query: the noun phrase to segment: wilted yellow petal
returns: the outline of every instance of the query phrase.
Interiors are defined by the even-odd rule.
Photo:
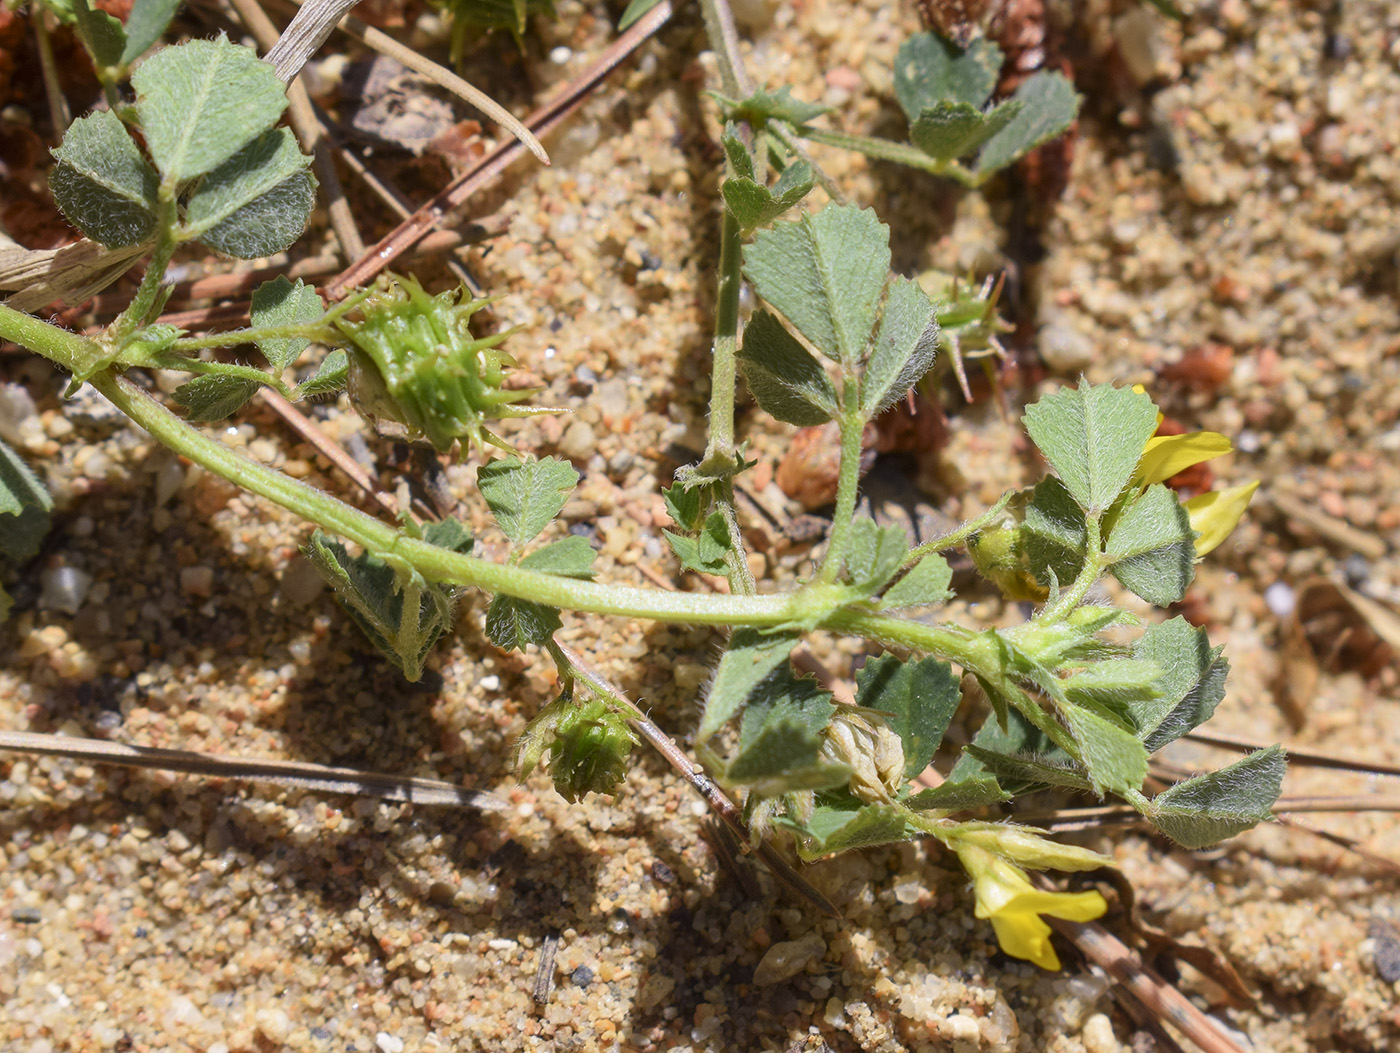
[[[1233,448],[1229,439],[1220,433],[1210,432],[1195,432],[1177,436],[1156,436],[1148,440],[1135,475],[1135,480],[1142,486],[1163,482],[1189,467],[1231,453]]]
[[[1184,506],[1188,513],[1192,529],[1199,533],[1194,546],[1198,556],[1203,556],[1219,546],[1237,526],[1255,491],[1261,483],[1257,480],[1249,484],[1206,493],[1184,502]]]

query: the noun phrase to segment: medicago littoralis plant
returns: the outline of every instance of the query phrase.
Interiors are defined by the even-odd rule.
[[[617,788],[642,724],[640,714],[556,639],[563,611],[731,628],[693,739],[710,779],[741,806],[755,839],[780,840],[802,859],[906,840],[935,838],[958,856],[973,879],[979,917],[990,919],[1006,952],[1054,968],[1045,914],[1084,921],[1105,910],[1099,893],[1042,892],[1026,871],[1097,869],[1106,858],[1015,825],[967,817],[1049,786],[1121,798],[1181,845],[1206,846],[1266,819],[1279,790],[1284,757],[1272,748],[1149,797],[1144,791],[1149,755],[1208,719],[1223,695],[1227,665],[1219,649],[1181,618],[1144,626],[1094,589],[1105,576],[1159,607],[1182,599],[1198,560],[1238,522],[1251,487],[1180,501],[1164,480],[1230,448],[1219,435],[1156,437],[1158,411],[1144,392],[1082,383],[1041,397],[1022,419],[1052,474],[950,534],[913,547],[905,533],[857,513],[861,436],[869,423],[905,397],[964,328],[990,331],[987,299],[973,292],[933,300],[915,280],[891,273],[889,231],[873,210],[841,202],[804,207],[822,174],[807,157],[800,140],[824,141],[906,161],[974,187],[1064,130],[1078,101],[1058,74],[1032,77],[1011,101],[989,102],[1001,57],[985,41],[964,52],[926,34],[907,42],[896,65],[897,94],[910,120],[911,146],[873,145],[820,130],[821,108],[749,85],[731,60],[722,61],[723,210],[709,445],[663,494],[675,528],[666,535],[681,566],[728,579],[727,594],[690,594],[599,583],[586,538],[539,542],[580,478],[568,462],[512,451],[500,421],[545,410],[509,382],[508,333],[478,337],[470,326],[483,303],[456,289],[431,295],[412,279],[388,277],[327,307],[310,287],[277,277],[252,294],[250,329],[194,335],[159,321],[168,264],[186,242],[244,259],[271,255],[301,236],[317,189],[295,137],[278,123],[286,104],[283,81],[250,50],[220,38],[163,48],[138,65],[114,45],[102,68],[111,106],[79,118],[54,153],[53,193],[69,219],[93,240],[147,266],[131,304],[94,338],[78,336],[9,306],[0,307],[0,335],[50,359],[182,456],[315,524],[306,549],[365,633],[408,678],[417,679],[434,644],[452,625],[458,591],[474,586],[492,594],[484,629],[498,647],[539,652],[558,664],[560,691],[522,736],[521,769],[544,765],[569,799]],[[347,388],[362,414],[436,448],[482,456],[478,491],[511,547],[499,562],[475,556],[473,538],[460,521],[384,523],[228,448],[195,426],[234,414],[264,386],[294,400]],[[739,376],[765,412],[790,425],[836,424],[842,453],[831,533],[809,579],[789,591],[758,592],[734,504],[734,480],[750,466],[733,424]],[[927,618],[953,595],[946,551],[963,547],[997,588],[1039,606],[1022,626],[986,630]],[[814,631],[861,636],[886,648],[859,670],[853,706],[793,669],[792,652]],[[0,495],[0,555],[22,562],[48,508],[32,477],[6,451]],[[971,684],[990,702],[991,714],[939,786],[913,792]],[[192,375],[174,394],[178,417],[123,374],[164,369]],[[226,363],[206,353],[246,343],[259,348],[267,368]],[[313,342],[329,351],[312,375],[287,382],[294,361]],[[760,304],[742,324],[738,293],[747,279]]]

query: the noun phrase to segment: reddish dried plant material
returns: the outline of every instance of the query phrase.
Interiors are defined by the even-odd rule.
[[[0,3],[0,102],[11,102],[10,90],[13,78],[19,62],[19,52],[25,41],[25,24],[17,13]]]
[[[1183,385],[1194,391],[1205,393],[1213,392],[1226,383],[1233,374],[1235,351],[1227,345],[1211,343],[1190,349],[1177,361],[1158,368],[1158,377],[1162,380]]]
[[[1175,491],[1184,498],[1190,498],[1209,491],[1213,488],[1215,479],[1209,462],[1201,462],[1180,472],[1166,480],[1166,485]],[[1155,434],[1159,436],[1172,436],[1186,434],[1191,430],[1171,417],[1164,417]]]
[[[361,0],[356,5],[353,12],[355,16],[367,23],[381,29],[398,29],[415,23],[424,6],[419,0]]]
[[[462,120],[451,126],[428,144],[426,153],[444,159],[455,175],[473,166],[486,154],[487,146],[481,135],[482,128],[479,122],[472,120]]]
[[[941,406],[935,407],[920,393],[915,391],[897,403],[873,422],[876,433],[874,448],[878,453],[907,453],[920,454],[933,452],[943,447],[947,439],[948,428],[946,416]]]
[[[32,130],[21,125],[0,124],[0,185],[4,186],[0,198],[0,227],[15,241],[27,249],[57,248],[78,240],[80,236],[67,222],[55,206],[47,187],[45,176],[49,155],[43,140]]]
[[[779,463],[775,475],[776,482],[783,492],[809,510],[826,507],[835,501],[838,486],[840,463],[840,432],[835,422],[829,422],[821,426],[801,428]],[[873,464],[876,453],[877,428],[867,423],[862,437],[861,476],[865,474]]]

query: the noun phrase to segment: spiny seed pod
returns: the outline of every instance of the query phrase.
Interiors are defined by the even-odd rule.
[[[550,773],[557,791],[570,802],[576,802],[589,792],[611,794],[625,777],[627,757],[638,740],[627,725],[626,718],[598,699],[580,703],[562,697],[549,704],[530,724],[520,739],[518,762],[522,779],[540,762],[546,748],[550,754]]]
[[[531,390],[506,390],[502,385],[515,360],[497,348],[514,330],[478,339],[470,334],[469,319],[490,300],[468,298],[462,288],[431,296],[413,279],[387,274],[356,309],[355,317],[336,322],[349,341],[348,391],[358,411],[370,421],[389,420],[405,426],[411,438],[424,438],[440,451],[446,451],[458,440],[510,448],[484,426],[487,421],[556,411],[549,408],[516,406],[535,392]]]

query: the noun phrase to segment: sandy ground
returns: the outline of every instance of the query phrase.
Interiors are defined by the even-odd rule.
[[[6,756],[0,771],[0,1046],[27,1053],[73,1050],[1005,1050],[1147,1050],[1101,978],[1063,947],[1066,971],[1053,975],[1000,955],[953,861],[913,845],[829,861],[809,871],[845,917],[821,919],[758,876],[757,899],[723,870],[703,836],[704,805],[654,757],[643,753],[619,796],[568,807],[544,780],[511,777],[511,740],[552,694],[547,662],[496,653],[480,631],[485,598],[469,595],[424,684],[408,686],[377,658],[298,556],[304,525],[185,466],[90,400],[60,404],[61,381],[43,364],[5,355],[0,369],[36,402],[13,428],[59,502],[55,528],[0,635],[0,721],[7,727],[431,776],[501,794],[510,809],[488,816]],[[1195,3],[1187,29],[1089,0],[1063,46],[1086,98],[1065,199],[1033,237],[1013,193],[965,194],[940,181],[822,149],[817,158],[895,228],[898,269],[1014,267],[1025,363],[1040,349],[1055,377],[1146,382],[1170,417],[1234,436],[1241,451],[1216,469],[1217,485],[1259,478],[1373,540],[1359,552],[1261,501],[1246,525],[1201,571],[1189,605],[1233,658],[1234,677],[1213,729],[1375,761],[1400,761],[1395,671],[1324,670],[1293,728],[1278,703],[1282,602],[1314,574],[1348,582],[1386,604],[1400,599],[1398,472],[1400,168],[1400,8],[1383,0]],[[550,145],[554,169],[520,169],[471,213],[509,209],[510,232],[472,262],[504,322],[523,326],[509,345],[572,414],[512,429],[522,446],[572,458],[585,475],[561,525],[596,538],[602,579],[647,585],[640,567],[673,579],[658,488],[704,439],[708,318],[718,220],[713,79],[696,13],[686,10]],[[1275,826],[1195,855],[1132,831],[1091,837],[1131,878],[1152,923],[1227,954],[1259,1000],[1238,1008],[1187,968],[1182,986],[1248,1049],[1381,1050],[1400,1042],[1390,921],[1400,923],[1395,871],[1306,833]],[[840,127],[900,135],[888,68],[916,19],[909,5],[818,0],[790,6],[752,2],[753,77],[831,105]],[[715,632],[566,617],[565,635],[679,737],[696,724],[698,690],[722,640]],[[953,518],[976,512],[1031,471],[1009,448],[1016,431],[991,406],[950,402],[948,446],[916,463],[887,459],[880,472]],[[565,0],[502,79],[504,100],[521,112],[606,41],[613,11]],[[265,412],[253,410],[223,431],[253,456],[345,493],[345,484]],[[783,517],[797,512],[768,481],[790,435],[748,408],[741,419],[760,459],[753,490]],[[1301,818],[1400,861],[1400,825],[1382,812]],[[374,459],[392,490],[391,447],[334,405],[317,411],[327,431]],[[1389,794],[1386,779],[1296,769],[1285,793]],[[787,980],[759,987],[753,970],[771,945],[802,937],[809,956]],[[465,461],[447,476],[488,553],[499,551]],[[801,573],[811,550],[773,534],[759,568],[779,581]],[[66,566],[93,578],[76,610],[61,610],[40,577]],[[1022,612],[979,593],[953,613],[1008,624]],[[1203,349],[1229,367],[1209,381],[1172,365]],[[1220,765],[1228,754],[1180,745],[1167,758],[1183,768]],[[547,1003],[531,997],[547,944],[556,949]]]

